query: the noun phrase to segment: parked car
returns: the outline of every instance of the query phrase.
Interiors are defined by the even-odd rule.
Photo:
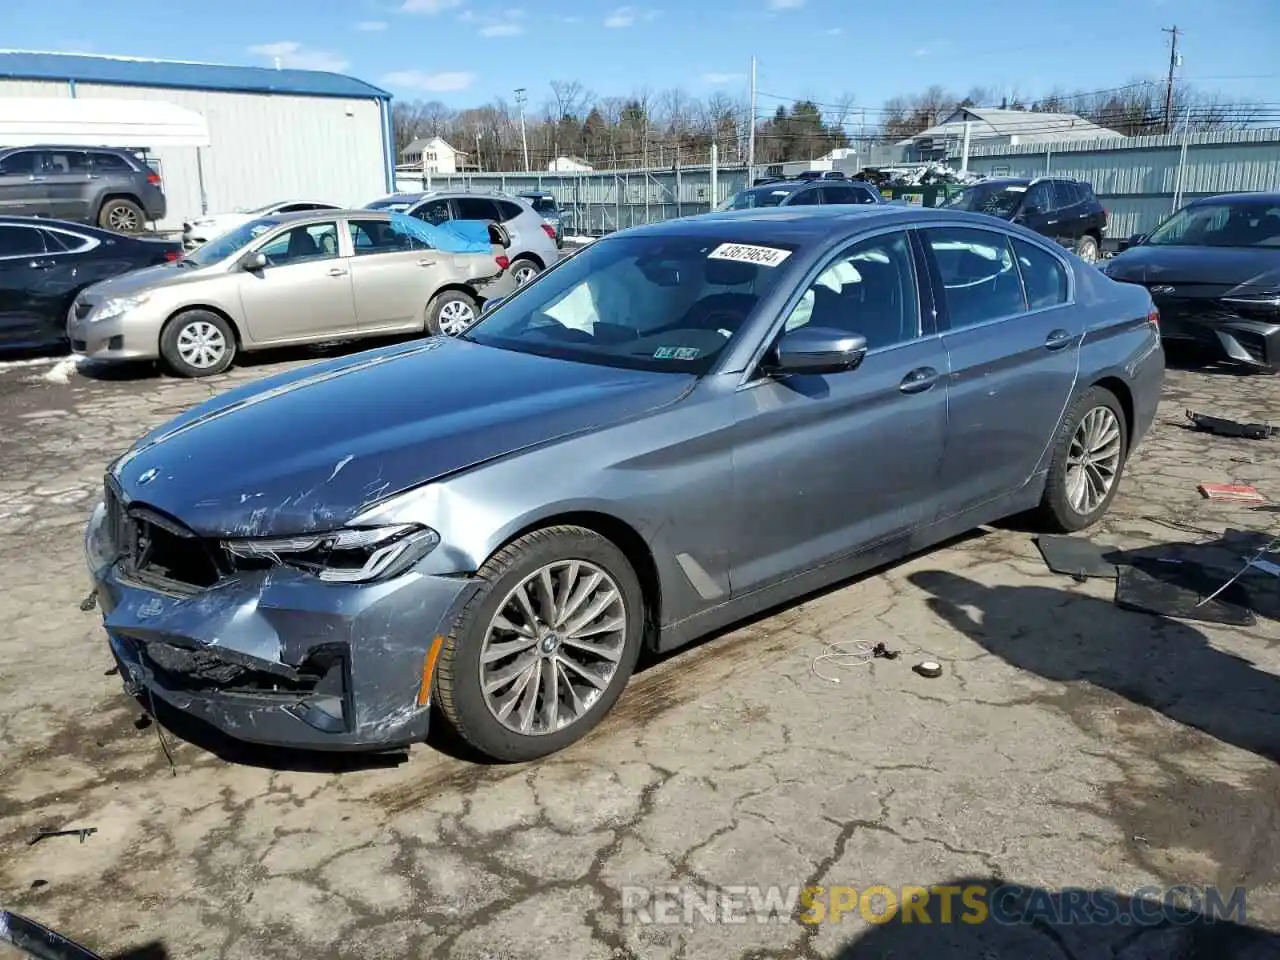
[[[836,182],[806,179],[802,180],[782,180],[742,190],[721,204],[717,210],[726,211],[778,206],[833,204],[878,204],[884,202],[883,198],[875,188],[867,184],[853,181]]]
[[[88,287],[75,300],[67,329],[73,352],[104,361],[162,360],[174,373],[189,377],[209,376],[228,369],[238,352],[294,344],[418,332],[457,334],[475,321],[480,298],[507,294],[515,287],[504,248],[493,244],[490,254],[445,252],[431,247],[395,223],[391,214],[367,210],[299,213],[260,218],[193,251],[176,263],[137,272]]]
[[[555,231],[555,237],[558,248],[563,248],[564,242],[564,219],[554,195],[548,192],[536,191],[527,191],[517,194],[519,198],[526,200],[537,214],[543,218]]]
[[[166,204],[160,174],[134,153],[124,149],[41,146],[0,149],[0,215],[44,217],[95,225],[121,233],[140,233],[148,224],[165,218]]]
[[[1166,340],[1198,345],[1222,358],[1269,369],[1280,368],[1280,193],[1248,193],[1213,196],[1190,202],[1148,235],[1130,238],[1127,248],[1104,264],[1103,271],[1112,279],[1146,286],[1161,312],[1161,333]]]
[[[248,210],[240,210],[229,213],[206,215],[183,224],[183,244],[186,249],[192,249],[216,237],[229,232],[259,217],[283,214],[340,209],[339,205],[323,202],[300,200],[285,200]]]
[[[830,170],[826,171],[816,170],[808,170],[796,174],[796,179],[805,181],[814,180],[843,180],[847,179],[846,173],[842,171]]]
[[[1154,420],[1164,364],[1149,294],[1117,283],[1023,227],[941,211],[872,204],[800,212],[756,210],[671,220],[606,236],[491,308],[464,336],[389,347],[282,373],[212,398],[145,436],[110,466],[84,541],[108,636],[128,690],[144,691],[239,738],[311,748],[380,749],[423,739],[433,703],[467,743],[498,760],[526,760],[556,751],[584,735],[616,702],[643,647],[666,652],[710,631],[998,518],[1036,508],[1058,530],[1083,530],[1107,513],[1128,457]]]
[[[452,219],[487,220],[501,224],[510,236],[511,271],[518,286],[528,282],[543,270],[555,264],[559,257],[556,232],[525,200],[501,195],[448,191],[434,191],[426,193],[391,195],[366,205],[366,209],[383,209],[404,212],[432,224],[440,224]]]
[[[1073,179],[1046,177],[1042,178],[999,178],[986,180],[969,186],[952,196],[942,204],[945,208],[983,213],[1016,222],[1058,242],[1089,263],[1099,260],[1109,215],[1097,199],[1090,183]]]
[[[66,342],[66,319],[74,298],[85,286],[126,272],[178,260],[182,254],[181,245],[173,241],[126,236],[82,224],[21,217],[0,217],[0,349],[38,349],[60,346]]]

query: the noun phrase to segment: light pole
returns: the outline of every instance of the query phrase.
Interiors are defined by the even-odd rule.
[[[525,88],[519,88],[514,91],[515,98],[519,111],[524,168],[526,173],[530,172],[530,166],[525,121],[525,112],[524,107],[526,100],[526,92]]]

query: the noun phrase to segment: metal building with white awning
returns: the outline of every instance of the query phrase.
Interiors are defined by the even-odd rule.
[[[159,227],[173,230],[202,213],[250,208],[299,195],[354,207],[394,190],[394,155],[390,121],[390,94],[358,79],[333,73],[103,56],[0,50],[0,147],[37,144],[113,146],[144,151],[162,173],[169,214]]]

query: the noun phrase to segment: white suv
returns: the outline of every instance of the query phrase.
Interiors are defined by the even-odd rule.
[[[459,191],[430,191],[432,192],[394,194],[367,204],[366,209],[386,210],[406,213],[436,226],[450,219],[494,221],[501,224],[510,237],[509,253],[511,273],[518,286],[525,284],[543,270],[555,264],[560,256],[554,228],[535,212],[527,200],[494,193],[475,193]]]

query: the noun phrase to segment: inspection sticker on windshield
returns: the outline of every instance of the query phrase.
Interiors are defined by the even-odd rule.
[[[709,259],[721,259],[755,264],[770,267],[777,267],[790,256],[791,251],[771,247],[733,243],[724,243],[715,248],[708,256]]]
[[[653,355],[654,359],[692,360],[697,358],[701,353],[701,349],[690,347],[684,347],[662,346],[656,349]]]

